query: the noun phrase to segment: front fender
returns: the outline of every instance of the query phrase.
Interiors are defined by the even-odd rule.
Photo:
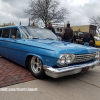
[[[36,54],[30,53],[26,55],[26,60],[28,56],[36,56],[41,59],[42,63],[43,61],[43,60],[41,56]]]
[[[26,59],[27,61],[27,57],[32,56],[36,56],[40,58],[44,66],[45,65],[52,66],[53,67],[56,63],[58,59],[58,58],[53,57],[44,55],[42,55],[38,54],[40,55],[36,54],[30,53],[26,55]]]

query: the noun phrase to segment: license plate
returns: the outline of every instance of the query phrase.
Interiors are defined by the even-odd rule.
[[[81,72],[84,73],[88,71],[89,69],[89,67],[85,67],[87,68],[83,68]]]

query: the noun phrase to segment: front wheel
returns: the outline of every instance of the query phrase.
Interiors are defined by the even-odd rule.
[[[30,59],[29,64],[29,68],[33,76],[35,76],[37,78],[44,78],[45,77],[45,73],[43,68],[43,64],[40,58],[39,58],[35,56],[34,56]]]

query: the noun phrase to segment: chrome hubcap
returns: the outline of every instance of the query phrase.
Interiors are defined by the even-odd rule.
[[[31,68],[34,73],[37,74],[41,71],[42,66],[42,62],[41,61],[38,57],[34,56],[33,56],[31,60]]]

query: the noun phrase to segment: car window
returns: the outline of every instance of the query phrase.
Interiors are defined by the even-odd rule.
[[[22,26],[18,29],[20,29],[22,36],[23,39],[52,39],[57,40],[57,38],[55,34],[51,31],[43,28],[36,28],[28,26]]]
[[[10,29],[5,29],[4,28],[2,37],[5,38],[9,38],[9,35]]]
[[[11,29],[11,33],[10,38],[15,39],[19,39],[20,38],[20,34],[18,29]]]
[[[1,29],[0,32],[0,36],[1,38],[2,31]]]

